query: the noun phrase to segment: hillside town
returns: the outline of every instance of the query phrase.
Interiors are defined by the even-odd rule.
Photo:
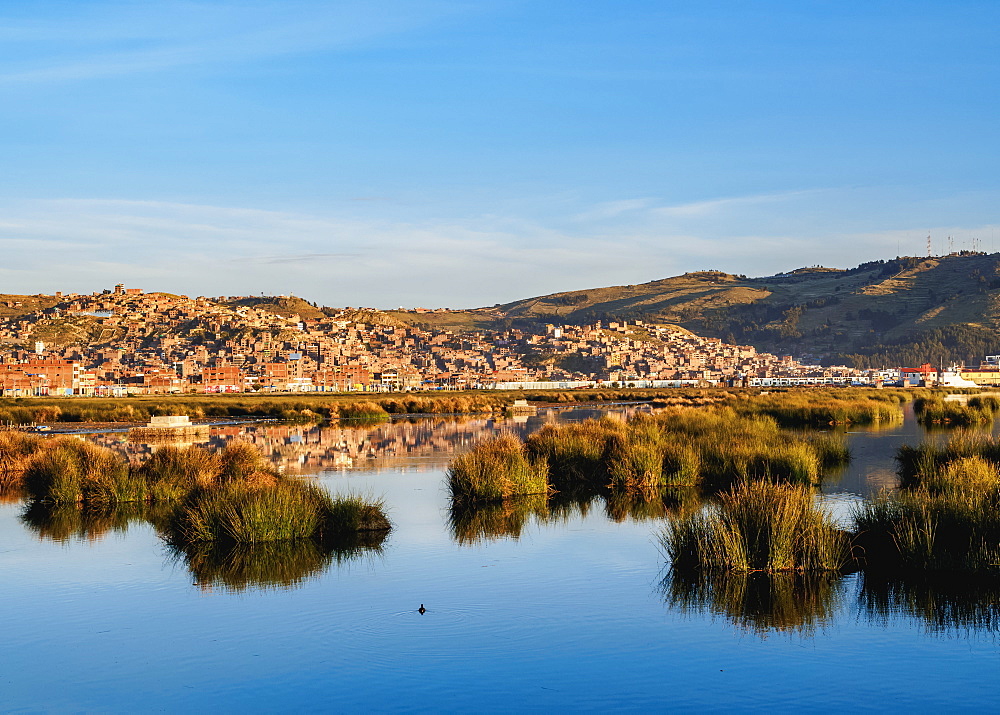
[[[653,387],[702,385],[843,384],[872,381],[874,375],[850,368],[802,365],[790,356],[777,356],[693,334],[677,326],[624,322],[598,322],[582,326],[549,324],[492,331],[424,328],[384,319],[375,310],[309,310],[309,315],[276,313],[271,305],[242,297],[193,298],[120,286],[97,293],[43,295],[40,308],[21,313],[16,300],[1,306],[14,313],[0,322],[0,383],[4,396],[22,397],[56,395],[120,396],[129,394],[347,391],[379,392],[423,390],[575,388],[592,386]]]

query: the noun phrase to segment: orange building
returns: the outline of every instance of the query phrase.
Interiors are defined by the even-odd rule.
[[[81,364],[73,361],[54,359],[35,359],[20,363],[9,363],[0,365],[0,384],[4,391],[27,391],[35,395],[58,394],[75,394],[80,386]]]
[[[202,374],[202,382],[203,390],[210,392],[235,392],[244,390],[245,378],[240,368],[236,366],[221,366],[219,367],[205,368]]]

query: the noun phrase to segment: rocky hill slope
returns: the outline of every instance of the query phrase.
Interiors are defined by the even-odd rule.
[[[859,366],[960,360],[977,363],[985,353],[1000,352],[1000,255],[965,252],[942,257],[908,257],[866,263],[848,270],[813,267],[761,278],[751,278],[712,271],[691,273],[643,284],[558,293],[509,303],[494,309],[497,319],[583,324],[594,320],[635,319],[677,324],[699,334],[741,344],[751,344],[763,351],[818,358],[830,362],[846,360]]]

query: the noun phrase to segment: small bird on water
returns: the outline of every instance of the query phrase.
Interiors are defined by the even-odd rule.
[[[427,609],[423,606],[425,605],[421,603],[419,609],[417,609],[420,614],[423,615],[426,611]]]

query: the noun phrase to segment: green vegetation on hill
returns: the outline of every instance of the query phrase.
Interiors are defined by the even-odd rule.
[[[24,315],[41,310],[45,310],[57,305],[60,301],[53,296],[41,295],[30,295],[0,294],[0,320]]]
[[[639,285],[617,286],[554,294],[508,303],[494,309],[505,320],[578,324],[625,319],[677,324],[701,336],[716,337],[735,344],[751,344],[765,352],[817,357],[830,362],[847,361],[859,367],[960,361],[977,364],[984,354],[1000,352],[1000,254],[962,253],[930,258],[908,257],[865,263],[848,270],[813,267],[762,278],[750,278],[713,271],[695,272]]]

